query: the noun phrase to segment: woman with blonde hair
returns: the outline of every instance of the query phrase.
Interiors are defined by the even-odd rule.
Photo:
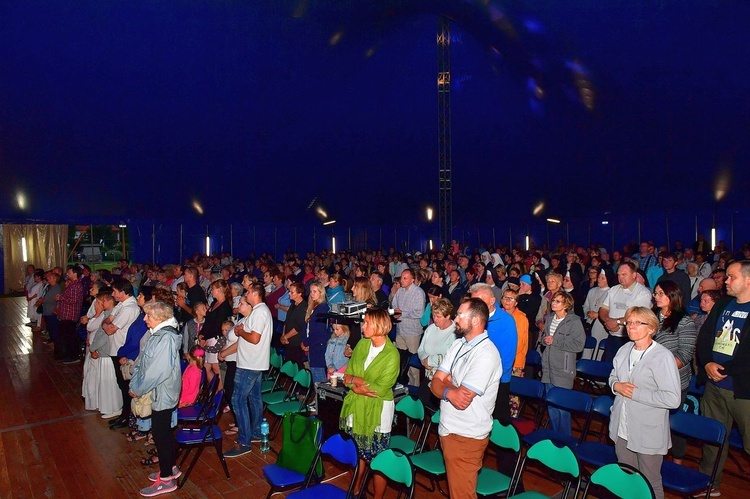
[[[378,454],[389,447],[390,435],[395,407],[392,387],[396,381],[399,371],[399,352],[387,336],[391,328],[391,321],[387,311],[380,309],[368,309],[365,314],[362,330],[363,337],[355,348],[344,376],[344,382],[350,389],[344,400],[340,416],[340,428],[351,434],[358,445],[360,463],[354,489],[355,497],[360,493],[367,464]],[[383,477],[376,475],[374,479],[374,498],[382,498],[385,492],[386,481]]]
[[[308,353],[309,366],[312,377],[314,383],[326,381],[326,371],[325,354],[327,341],[330,335],[326,320],[322,315],[329,312],[324,285],[317,281],[311,283],[306,316],[306,332],[301,346],[303,351]]]
[[[630,342],[621,347],[616,354],[608,383],[615,396],[610,418],[609,435],[614,442],[618,461],[635,467],[649,480],[657,499],[663,498],[664,494],[660,472],[664,455],[671,446],[669,419],[669,410],[679,407],[681,396],[680,377],[673,353],[652,339],[659,328],[659,321],[654,312],[644,307],[631,307],[625,314],[624,320]]]

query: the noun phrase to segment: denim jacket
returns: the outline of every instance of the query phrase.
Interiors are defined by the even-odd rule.
[[[343,367],[348,365],[349,359],[343,354],[348,340],[348,336],[342,335],[337,337],[332,337],[327,344],[325,354],[326,367],[332,367],[337,371]]]
[[[181,369],[178,354],[181,343],[181,338],[176,328],[176,322],[172,319],[164,322],[156,326],[136,362],[134,368],[133,376],[130,383],[130,391],[138,396],[153,390],[153,401],[152,408],[155,412],[175,408],[178,404],[181,388]]]

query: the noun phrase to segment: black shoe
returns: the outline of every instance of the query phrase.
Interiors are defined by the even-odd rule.
[[[62,363],[66,365],[76,364],[81,362],[80,358],[73,358],[69,359],[64,359],[63,358]]]
[[[115,422],[114,422],[109,425],[109,429],[111,430],[115,430],[119,429],[126,428],[128,427],[128,423],[127,420],[123,421],[115,420]]]
[[[128,420],[128,416],[121,415],[111,421],[110,421],[109,425],[111,426],[123,424],[127,424]]]

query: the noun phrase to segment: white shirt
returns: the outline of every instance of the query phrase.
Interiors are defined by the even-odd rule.
[[[636,281],[630,288],[625,288],[619,284],[609,289],[606,296],[602,302],[602,307],[606,307],[609,311],[609,317],[613,319],[620,319],[624,317],[626,312],[630,307],[637,306],[651,308],[652,298],[651,290]],[[615,336],[622,337],[626,335],[622,326],[619,331],[609,333]]]
[[[261,302],[253,307],[253,310],[249,316],[241,321],[246,332],[254,331],[262,336],[256,345],[240,337],[237,344],[237,368],[259,371],[265,371],[269,369],[270,365],[270,348],[272,332],[272,316],[270,311],[265,303]]]
[[[448,350],[438,370],[450,375],[454,386],[463,386],[477,393],[470,405],[463,411],[457,409],[449,402],[442,400],[440,407],[439,435],[444,436],[451,434],[477,439],[485,439],[492,430],[493,415],[502,368],[500,354],[485,332],[468,342],[463,338],[457,339]]]
[[[127,299],[117,304],[112,312],[113,324],[118,327],[117,331],[112,335],[109,336],[109,351],[108,355],[112,356],[116,356],[118,351],[124,344],[126,340],[128,329],[140,315],[140,309],[135,298],[130,295]]]

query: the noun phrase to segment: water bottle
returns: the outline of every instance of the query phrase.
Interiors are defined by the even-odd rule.
[[[266,418],[263,418],[260,426],[261,436],[260,449],[261,453],[268,453],[270,450],[270,440],[269,442],[270,427],[268,422]]]

